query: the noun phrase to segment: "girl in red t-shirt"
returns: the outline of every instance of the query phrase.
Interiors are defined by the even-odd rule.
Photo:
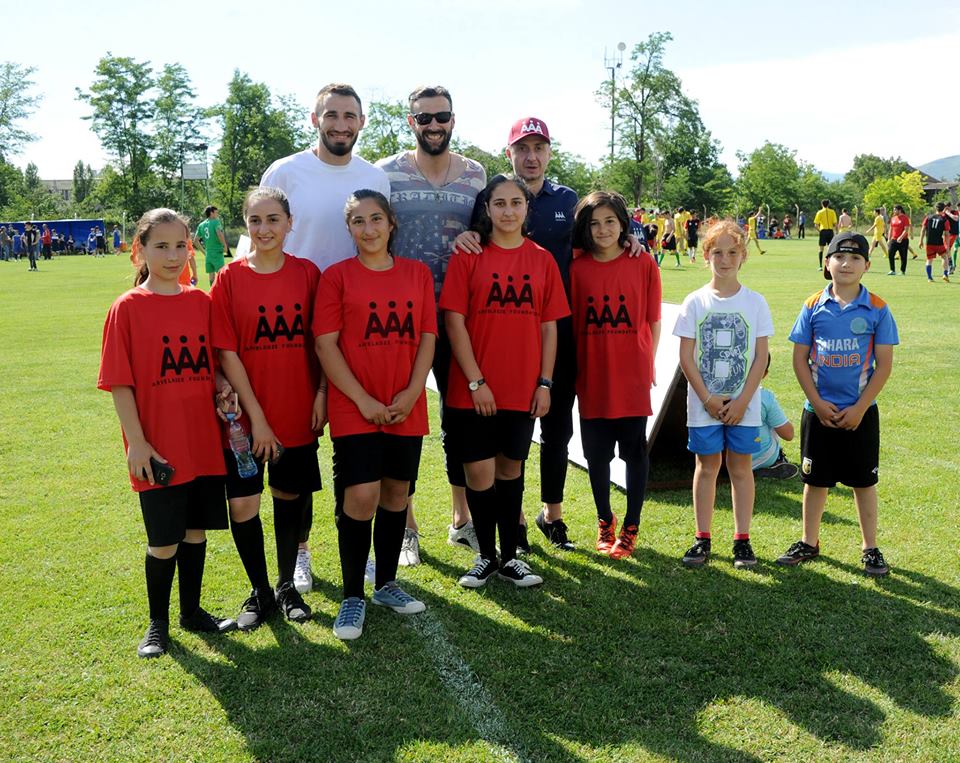
[[[352,194],[345,205],[345,218],[359,255],[325,269],[316,298],[313,327],[317,352],[329,383],[328,412],[333,449],[336,514],[344,597],[332,630],[339,639],[359,638],[365,617],[364,572],[372,536],[376,559],[376,580],[372,601],[404,615],[424,611],[425,605],[402,590],[395,580],[405,530],[410,483],[417,478],[423,436],[428,433],[425,382],[433,360],[437,328],[433,280],[429,268],[421,262],[392,256],[390,248],[398,223],[388,201],[381,193],[365,188]]]
[[[311,261],[284,253],[282,246],[293,221],[286,195],[277,188],[260,188],[249,193],[242,208],[252,246],[248,257],[235,260],[219,272],[210,293],[213,303],[212,335],[224,372],[238,395],[244,411],[243,422],[252,434],[252,448],[259,469],[254,476],[241,477],[234,453],[225,449],[228,497],[233,537],[253,589],[236,620],[241,631],[255,629],[278,608],[293,622],[307,621],[312,612],[293,583],[301,531],[314,492],[321,489],[317,437],[325,422],[325,386],[321,380],[310,327],[319,271]],[[269,584],[259,512],[264,472],[269,461],[269,486],[273,499],[278,578],[276,593]]]
[[[218,633],[236,628],[235,621],[213,617],[199,606],[206,547],[205,529],[227,529],[227,517],[224,502],[224,466],[214,402],[215,380],[210,343],[210,299],[205,293],[177,282],[186,261],[189,230],[185,220],[170,209],[156,209],[142,215],[134,235],[137,251],[135,287],[116,299],[105,321],[98,388],[111,392],[122,430],[132,488],[138,493],[148,540],[145,568],[150,624],[137,652],[141,658],[163,655],[168,645],[170,593],[175,570],[179,570],[180,625],[189,631]],[[221,379],[220,399],[224,402],[233,392]]]
[[[573,238],[575,247],[584,251],[571,265],[571,302],[577,351],[577,373],[576,388],[579,404],[581,436],[598,517],[597,550],[619,559],[630,556],[634,550],[645,492],[648,468],[646,437],[647,417],[652,414],[650,392],[654,379],[654,362],[660,334],[661,281],[656,263],[651,256],[628,257],[624,249],[630,231],[625,199],[617,193],[595,192],[582,199],[576,210]],[[622,528],[617,538],[617,519],[610,508],[610,465],[616,444],[626,465],[627,507]]]
[[[484,250],[479,254],[457,252],[451,257],[440,300],[453,353],[443,423],[452,454],[464,463],[467,486],[466,493],[481,551],[472,569],[459,579],[461,585],[472,588],[483,586],[494,573],[524,588],[543,582],[515,555],[523,491],[522,465],[528,456],[534,421],[549,410],[557,337],[556,320],[570,314],[558,267],[551,254],[525,237],[525,227],[531,196],[522,180],[499,174],[487,186],[477,228]],[[499,527],[501,560],[497,561],[495,541]]]

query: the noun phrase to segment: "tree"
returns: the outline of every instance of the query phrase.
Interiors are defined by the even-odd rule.
[[[149,180],[151,137],[147,131],[154,114],[154,103],[147,95],[155,83],[148,62],[138,62],[129,57],[115,57],[109,52],[99,61],[95,70],[96,78],[87,93],[77,88],[77,98],[90,104],[93,113],[83,118],[92,121],[92,128],[99,138],[105,150],[115,158],[117,168],[124,181],[124,205],[133,218],[139,216],[146,209],[145,186]]]
[[[843,179],[858,189],[861,195],[873,181],[879,178],[893,178],[901,173],[911,171],[910,166],[899,157],[895,158],[883,158],[870,154],[861,154],[854,157],[852,169],[846,173]]]
[[[0,64],[0,159],[19,153],[25,144],[36,139],[35,135],[18,126],[33,113],[43,96],[35,90],[35,83],[30,76],[36,71],[35,67],[21,66],[10,61]]]
[[[795,152],[780,144],[766,142],[764,145],[748,154],[738,151],[739,169],[739,177],[737,182],[738,202],[738,212],[755,209],[762,204],[769,205],[772,210],[792,210],[799,199],[801,168],[795,158]]]
[[[94,174],[92,169],[88,163],[85,167],[83,161],[79,159],[73,170],[73,194],[75,203],[82,203],[92,190],[94,183]]]
[[[558,183],[572,188],[581,198],[591,191],[599,187],[599,175],[596,169],[590,166],[581,156],[564,151],[558,141],[552,141],[552,156],[548,171],[548,175]]]
[[[880,207],[892,208],[896,204],[900,204],[908,211],[921,209],[925,204],[925,198],[922,177],[918,171],[912,172],[902,172],[894,177],[879,178],[870,183],[864,194],[864,204],[869,209]]]
[[[154,163],[159,175],[159,204],[166,206],[179,206],[175,201],[180,195],[180,180],[181,166],[186,156],[202,154],[205,160],[206,142],[203,134],[204,112],[195,102],[195,96],[188,73],[181,64],[166,64],[156,80],[156,94],[153,100],[153,135]]]
[[[463,143],[455,136],[451,141],[451,150],[473,160],[478,162],[484,169],[488,180],[497,174],[513,172],[510,163],[503,152],[493,154],[470,143]]]
[[[365,126],[361,132],[358,142],[358,153],[372,163],[401,151],[415,148],[416,142],[406,119],[408,108],[403,101],[389,102],[374,101],[369,104]]]

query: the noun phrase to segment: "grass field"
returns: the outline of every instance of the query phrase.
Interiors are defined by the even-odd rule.
[[[886,262],[878,260],[864,282],[890,303],[902,334],[891,379],[881,397],[880,543],[894,572],[887,580],[867,580],[859,570],[859,534],[850,490],[837,489],[828,502],[822,537],[823,558],[793,571],[771,563],[799,534],[800,482],[758,483],[753,543],[761,563],[755,572],[734,571],[727,542],[732,529],[728,489],[719,491],[713,562],[700,572],[679,564],[693,530],[690,490],[651,493],[645,505],[638,551],[630,561],[614,562],[592,551],[595,519],[586,473],[570,468],[566,514],[578,552],[557,552],[533,530],[532,567],[546,579],[542,589],[517,591],[495,581],[478,593],[455,584],[472,556],[447,545],[448,502],[436,434],[425,445],[418,492],[424,565],[400,572],[405,586],[428,603],[427,613],[406,620],[373,607],[362,639],[346,645],[330,633],[341,595],[330,492],[317,496],[313,540],[316,590],[307,596],[316,617],[302,627],[277,620],[253,633],[206,639],[174,629],[170,655],[150,662],[136,658],[135,647],[146,625],[142,522],[128,483],[110,395],[95,390],[102,320],[110,303],[130,282],[127,258],[72,258],[40,263],[40,273],[28,273],[26,262],[0,264],[4,326],[0,336],[0,373],[6,392],[0,413],[0,760],[204,760],[441,761],[826,760],[960,760],[960,568],[958,564],[957,351],[960,346],[960,285],[926,282],[919,259],[909,264],[908,277],[886,278]],[[788,333],[803,298],[822,287],[814,242],[768,242],[768,255],[748,260],[742,280],[765,295],[775,318],[771,386],[796,424],[803,399],[789,367]],[[213,613],[235,614],[248,586],[228,532],[210,534],[204,602]],[[668,259],[663,274],[665,299],[675,302],[707,280],[700,264],[674,271]],[[537,510],[538,481],[534,448],[524,507],[530,520]],[[264,502],[268,560],[273,558],[270,500]],[[329,440],[322,443],[323,479],[330,480]],[[796,441],[786,451],[796,461]]]

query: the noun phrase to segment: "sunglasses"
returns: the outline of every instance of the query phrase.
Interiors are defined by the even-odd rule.
[[[451,119],[453,115],[452,111],[441,111],[436,113],[422,112],[412,115],[413,119],[420,125],[423,126],[429,125],[434,118],[438,124],[447,124]]]

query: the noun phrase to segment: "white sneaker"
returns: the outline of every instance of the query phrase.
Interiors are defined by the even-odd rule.
[[[448,543],[453,546],[462,545],[470,548],[476,553],[480,553],[479,543],[472,520],[467,522],[458,529],[451,524],[448,528]]]
[[[293,579],[295,588],[298,593],[303,594],[311,591],[313,587],[313,579],[311,567],[311,556],[308,549],[300,548],[298,550]]]
[[[368,557],[365,567],[364,578],[366,583],[375,584],[376,578],[376,564],[374,559]]]
[[[416,566],[421,563],[419,549],[419,535],[417,531],[409,528],[405,528],[398,564],[405,567]]]

